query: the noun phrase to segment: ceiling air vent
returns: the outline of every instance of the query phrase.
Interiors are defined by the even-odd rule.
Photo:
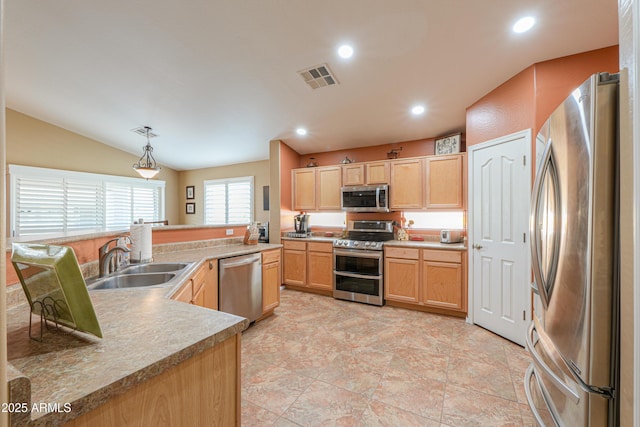
[[[299,71],[298,72],[307,84],[313,89],[334,85],[339,83],[331,71],[327,64],[322,64]]]
[[[133,129],[131,129],[131,131],[145,137],[147,136],[147,127],[142,126],[144,127],[140,127]],[[149,130],[148,136],[149,138],[153,138],[158,136],[158,135],[150,131]]]

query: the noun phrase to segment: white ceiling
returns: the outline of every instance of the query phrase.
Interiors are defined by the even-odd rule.
[[[6,106],[134,154],[141,154],[145,139],[129,130],[147,124],[160,136],[151,140],[157,161],[178,171],[268,158],[268,140],[282,139],[300,154],[426,138],[464,130],[466,107],[532,63],[617,44],[617,0],[270,0],[122,0],[100,1],[72,0],[5,0]],[[327,62],[341,84],[314,90],[306,85],[296,71]],[[525,15],[535,15],[538,24],[529,33],[517,35],[510,31],[514,20]],[[352,60],[339,59],[334,50],[343,42],[350,42],[356,50]],[[408,113],[414,103],[424,103],[428,112],[419,118]],[[302,138],[294,134],[297,126],[307,127],[309,134]]]

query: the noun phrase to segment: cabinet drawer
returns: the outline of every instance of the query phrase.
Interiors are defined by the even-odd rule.
[[[444,262],[461,263],[462,259],[462,251],[455,251],[433,250],[423,250],[423,259],[430,261]]]
[[[262,252],[262,262],[263,264],[267,264],[280,261],[280,250],[278,249],[279,250],[274,250],[266,251]]]
[[[412,248],[386,247],[385,250],[385,256],[388,257],[406,259],[419,259],[419,249]]]
[[[284,249],[297,250],[302,250],[302,251],[306,250],[306,242],[302,241],[297,241],[285,240],[283,241]]]
[[[309,242],[307,247],[308,251],[319,252],[332,252],[333,248],[333,244],[331,243],[330,243]]]

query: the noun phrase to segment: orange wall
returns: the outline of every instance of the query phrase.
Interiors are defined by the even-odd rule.
[[[529,67],[495,89],[467,108],[466,127],[467,147],[526,129],[531,128],[535,135],[555,108],[568,96],[571,91],[585,80],[590,75],[597,72],[618,72],[618,45],[538,63]]]
[[[294,228],[293,217],[296,213],[292,211],[292,183],[291,170],[299,167],[300,159],[300,155],[286,144],[280,142],[280,193],[281,197],[280,204],[280,223],[281,231],[291,230]]]
[[[543,62],[535,65],[535,87],[536,109],[534,130],[536,134],[550,115],[570,93],[574,89],[591,75],[597,72],[617,73],[619,69],[619,50],[618,45]]]

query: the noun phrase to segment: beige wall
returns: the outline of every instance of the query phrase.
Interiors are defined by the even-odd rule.
[[[6,163],[11,164],[114,175],[132,177],[139,177],[131,167],[140,157],[114,148],[99,142],[10,109],[6,109]],[[166,181],[165,195],[166,201],[165,216],[171,224],[176,224],[179,219],[178,188],[178,172],[163,165],[157,179]],[[7,197],[7,213],[10,209],[9,202],[11,197]]]
[[[259,161],[225,166],[199,169],[180,172],[178,181],[179,205],[179,218],[180,224],[195,225],[199,225],[204,224],[204,218],[203,211],[204,203],[203,184],[205,180],[252,176],[254,177],[254,220],[261,222],[269,221],[269,211],[263,210],[263,187],[269,185],[270,178],[270,174],[269,170],[270,166],[269,160]],[[194,186],[195,194],[195,198],[188,201],[196,204],[195,214],[186,215],[186,186]]]

